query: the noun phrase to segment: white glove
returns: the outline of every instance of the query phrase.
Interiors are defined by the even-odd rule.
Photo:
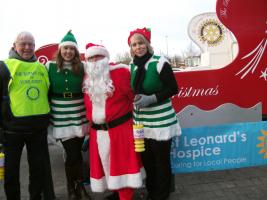
[[[134,99],[134,104],[136,107],[138,109],[146,107],[152,104],[157,102],[157,99],[155,94],[151,95],[147,95],[139,94],[140,95],[136,95]]]

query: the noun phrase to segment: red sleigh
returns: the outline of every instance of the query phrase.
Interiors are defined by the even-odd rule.
[[[197,71],[175,72],[175,74],[180,90],[178,94],[172,98],[175,109],[179,115],[181,121],[187,121],[186,127],[194,126],[198,125],[215,124],[231,122],[246,121],[246,115],[255,114],[256,117],[247,118],[247,121],[259,120],[259,115],[267,115],[267,11],[266,13],[267,4],[267,0],[258,0],[254,1],[248,0],[217,0],[216,11],[217,15],[220,20],[235,36],[238,43],[239,51],[234,61],[223,68],[210,70]],[[48,60],[51,60],[53,55],[57,48],[57,44],[51,44],[39,48],[36,52],[39,61],[44,63]],[[203,118],[201,112],[205,112],[204,116],[210,116]],[[250,111],[243,113],[242,109]],[[238,111],[234,115],[236,106]],[[229,112],[223,112],[228,109]]]
[[[200,109],[206,111],[206,116],[212,111],[217,110],[224,105],[234,105],[245,109],[249,109],[258,104],[261,114],[267,115],[267,14],[266,10],[267,6],[267,0],[261,0],[254,1],[246,0],[217,0],[216,12],[219,19],[226,27],[232,31],[236,38],[238,43],[239,49],[237,56],[233,62],[222,68],[218,69],[201,71],[179,72],[175,74],[179,84],[180,91],[178,95],[173,98],[173,103],[177,112],[179,112],[184,109],[189,105],[193,105]],[[189,121],[193,122],[197,119],[196,125],[207,124],[213,124],[213,117],[222,118],[221,122],[231,122],[246,121],[243,116],[252,112],[245,113],[239,110],[239,114],[233,115],[235,111],[231,112],[235,107],[228,109],[229,112],[223,112],[224,108],[204,120],[191,116],[183,116],[187,119],[194,118]],[[194,115],[194,112],[188,111],[186,115]],[[215,120],[215,124],[220,122]]]

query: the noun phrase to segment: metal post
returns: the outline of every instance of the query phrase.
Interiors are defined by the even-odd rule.
[[[165,36],[166,40],[166,48],[167,54],[166,54],[168,58],[168,35]]]

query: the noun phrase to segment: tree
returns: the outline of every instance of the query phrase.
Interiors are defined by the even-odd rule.
[[[183,59],[185,59],[189,57],[199,56],[200,54],[201,53],[199,48],[196,48],[198,47],[194,44],[192,43],[194,42],[190,42],[186,50],[184,51],[182,51]]]
[[[183,62],[183,60],[181,56],[179,55],[175,55],[171,58],[170,59],[170,60],[172,67],[180,67],[180,66]]]
[[[121,54],[117,54],[115,58],[115,61],[120,63],[127,64],[128,65],[132,59],[130,53],[129,52],[125,52]]]

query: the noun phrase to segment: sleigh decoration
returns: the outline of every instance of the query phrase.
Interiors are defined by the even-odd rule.
[[[239,50],[235,59],[229,64],[219,69],[198,71],[176,72],[175,74],[180,90],[178,94],[173,99],[173,103],[182,123],[183,127],[191,127],[195,126],[248,121],[260,121],[262,116],[267,114],[267,27],[267,2],[264,0],[253,1],[249,0],[242,1],[238,0],[218,0],[216,6],[216,12],[219,19],[233,34],[236,38]]]
[[[247,0],[217,0],[216,9],[217,16],[221,23],[230,30],[237,40],[238,48],[238,52],[236,58],[229,64],[218,69],[214,69],[198,71],[190,71],[174,72],[180,89],[178,94],[172,98],[173,105],[181,122],[182,127],[192,127],[201,125],[205,125],[247,121],[260,121],[262,116],[267,114],[267,11],[266,13],[267,4],[266,0],[259,0],[255,1]],[[57,49],[57,44],[51,44],[39,48],[36,52],[39,61],[44,63],[52,59],[53,55]]]

